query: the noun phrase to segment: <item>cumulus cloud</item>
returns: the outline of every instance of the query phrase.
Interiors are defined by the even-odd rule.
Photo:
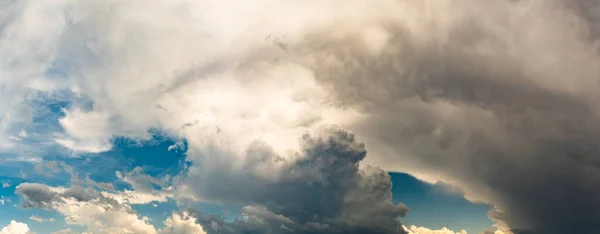
[[[69,0],[3,2],[2,35],[0,39],[0,53],[9,58],[0,62],[0,149],[14,149],[19,133],[30,124],[35,108],[27,104],[36,93],[66,89],[92,100],[93,106],[71,105],[58,122],[60,132],[48,136],[57,143],[76,152],[102,152],[110,149],[112,136],[147,139],[152,128],[178,140],[184,137],[188,145],[188,159],[195,163],[188,172],[187,195],[199,199],[259,204],[250,213],[279,215],[307,228],[309,220],[300,213],[324,212],[337,222],[315,222],[314,227],[344,227],[343,220],[362,220],[351,212],[359,199],[350,202],[354,207],[328,206],[331,210],[290,209],[277,195],[287,195],[284,191],[268,195],[244,185],[252,184],[270,189],[283,186],[291,192],[302,186],[321,191],[335,202],[338,196],[356,197],[387,182],[384,173],[375,169],[355,170],[356,158],[324,157],[351,163],[339,168],[325,163],[297,144],[298,136],[328,124],[338,124],[355,132],[371,153],[365,162],[391,170],[409,171],[430,181],[442,180],[462,188],[469,199],[492,203],[501,215],[493,216],[507,228],[532,230],[537,233],[593,233],[600,214],[596,199],[600,193],[598,148],[598,74],[599,4],[594,0],[449,1],[385,0],[375,3],[364,0],[303,1],[243,0],[209,1],[157,1],[151,7],[139,0],[86,2]],[[55,191],[32,187],[30,206],[54,205]],[[337,172],[321,172],[335,168],[350,174],[342,193],[324,186],[328,176],[338,176]],[[206,177],[229,181],[247,193],[209,182]],[[293,162],[314,163],[318,167],[310,167]],[[399,224],[386,221],[377,225]],[[209,232],[210,224],[202,226]]]
[[[157,233],[157,229],[149,223],[149,218],[144,216],[138,216],[130,204],[146,204],[152,202],[163,202],[173,196],[167,186],[169,182],[168,178],[159,179],[143,174],[143,170],[139,167],[129,172],[116,172],[117,178],[132,186],[132,190],[125,189],[117,191],[112,184],[95,181],[86,176],[84,180],[79,179],[78,174],[68,165],[61,163],[59,165],[66,171],[71,173],[73,185],[69,188],[61,187],[52,187],[44,184],[34,183],[22,183],[17,186],[15,193],[21,197],[21,205],[25,208],[39,208],[56,211],[65,217],[65,223],[85,226],[90,233]],[[195,223],[195,219],[184,213],[175,213],[165,221],[165,228],[158,233],[202,233],[197,231],[202,229],[200,225]],[[30,219],[40,222],[53,222],[55,218],[43,218],[34,214]],[[71,229],[59,230],[58,233],[74,233]]]
[[[221,230],[229,230],[225,233],[284,233],[288,232],[309,233],[404,233],[402,226],[398,220],[409,212],[405,205],[392,203],[391,184],[389,175],[380,169],[369,167],[359,171],[359,164],[366,156],[364,145],[356,141],[352,133],[336,128],[331,128],[312,135],[305,135],[301,141],[301,149],[293,158],[283,159],[265,144],[256,143],[248,149],[245,162],[238,164],[224,152],[203,152],[210,160],[203,160],[205,169],[190,167],[183,191],[189,192],[197,200],[243,204],[250,204],[243,208],[243,219],[228,223],[217,216],[203,214],[197,211],[191,212],[208,233],[222,233]]]
[[[0,231],[0,234],[32,234],[29,230],[29,228],[27,224],[15,221],[16,220],[12,220],[8,225],[3,227]]]
[[[455,232],[445,227],[439,230],[433,230],[423,227],[419,227],[412,225],[409,227],[405,227],[406,231],[407,229],[408,234],[466,234],[468,233],[464,230],[458,231],[460,232]]]
[[[167,218],[164,222],[165,227],[158,232],[160,234],[206,234],[203,229],[200,225],[196,223],[196,219],[190,216],[185,212],[180,213],[182,214],[177,213],[173,213],[171,217]]]
[[[100,193],[88,188],[84,188],[76,186],[69,188],[55,187],[51,187],[41,184],[22,183],[17,188],[17,192],[22,198],[22,205],[27,208],[41,208],[49,210],[57,211],[65,217],[65,221],[69,224],[74,224],[86,226],[86,233],[147,233],[151,234],[162,233],[200,234],[205,233],[201,225],[196,222],[196,218],[190,215],[186,212],[175,212],[164,221],[164,228],[157,230],[154,226],[149,223],[149,217],[139,217],[129,205],[129,200],[119,201],[111,198],[119,195],[107,196],[109,193]],[[38,222],[54,222],[53,218],[44,218],[34,215],[29,218]],[[64,229],[53,233],[77,233],[70,229]],[[14,228],[18,227],[22,229],[21,223],[11,224],[13,229],[6,230],[23,230]],[[21,233],[19,232],[6,232],[9,233]]]
[[[70,188],[55,187],[51,187],[41,184],[23,183],[17,186],[16,193],[22,197],[22,206],[26,208],[41,208],[56,211],[63,215],[66,223],[73,224],[83,225],[87,227],[87,232],[98,233],[156,233],[155,227],[148,223],[148,217],[139,217],[131,208],[128,204],[120,203],[117,201],[91,189],[74,186]]]
[[[110,142],[112,135],[108,128],[109,126],[109,116],[105,113],[97,111],[89,112],[84,112],[79,109],[71,111],[67,111],[65,117],[61,118],[59,122],[65,133],[68,137],[60,138],[56,139],[56,142],[74,151],[78,152],[80,151],[94,153],[103,152],[109,150],[112,146]],[[86,128],[81,128],[84,124]]]

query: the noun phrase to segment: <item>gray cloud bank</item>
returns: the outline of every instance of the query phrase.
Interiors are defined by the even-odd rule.
[[[393,22],[385,29],[391,34],[387,45],[375,56],[354,45],[359,44],[361,39],[351,36],[335,41],[316,34],[313,43],[299,50],[309,50],[317,62],[313,63],[317,78],[337,95],[340,104],[362,110],[367,117],[357,125],[350,127],[381,157],[366,161],[394,170],[426,171],[457,182],[475,199],[487,201],[498,206],[500,215],[491,217],[505,222],[517,233],[596,233],[600,231],[597,221],[600,217],[600,161],[598,143],[600,139],[598,84],[600,61],[598,54],[599,3],[592,1],[461,1],[446,11],[464,10],[464,16],[453,15],[449,27],[437,18],[428,22],[426,18],[418,24],[430,36],[422,37],[409,26]],[[470,8],[461,2],[471,2]]]

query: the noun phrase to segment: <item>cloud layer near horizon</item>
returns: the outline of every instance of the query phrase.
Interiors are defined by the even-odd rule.
[[[563,1],[522,0],[518,1],[383,0],[376,3],[362,0],[302,1],[253,0],[201,1],[156,1],[151,6],[142,0],[81,2],[72,0],[0,1],[0,55],[0,84],[0,151],[26,155],[39,152],[42,145],[60,145],[79,155],[111,150],[113,137],[125,137],[143,141],[151,138],[152,129],[188,144],[187,158],[193,163],[176,186],[187,198],[208,202],[227,194],[227,202],[259,203],[272,198],[235,191],[222,195],[207,178],[230,178],[232,184],[246,179],[241,173],[250,171],[258,185],[275,188],[301,182],[284,176],[291,168],[316,180],[338,168],[292,166],[282,162],[298,162],[323,157],[306,153],[298,140],[305,132],[318,132],[323,126],[337,125],[354,132],[370,153],[364,162],[391,171],[407,171],[429,181],[441,180],[464,190],[468,198],[489,203],[497,207],[489,214],[506,233],[509,228],[548,234],[597,232],[596,221],[600,219],[600,208],[596,201],[600,195],[598,100],[599,78],[598,38],[600,34],[599,4],[591,0]],[[46,114],[36,101],[40,99],[66,99],[71,102],[51,128],[36,120]],[[274,209],[301,211],[283,202],[277,206],[249,207],[247,211],[307,223],[303,215],[274,213]],[[363,170],[339,179],[361,184]],[[341,195],[324,187],[315,189],[334,196]],[[377,201],[386,201],[386,194]]]

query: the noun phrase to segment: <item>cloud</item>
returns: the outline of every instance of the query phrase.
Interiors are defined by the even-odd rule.
[[[116,193],[103,192],[104,195],[110,197],[119,201],[119,202],[133,204],[147,204],[155,201],[160,202],[166,202],[168,197],[173,197],[173,188],[168,184],[172,181],[167,180],[170,177],[166,177],[161,180],[142,173],[143,169],[140,167],[136,167],[131,171],[124,174],[118,171],[116,173],[117,178],[122,181],[132,186],[132,190],[125,189]]]
[[[301,141],[301,149],[294,158],[284,159],[275,154],[268,146],[262,143],[256,143],[249,148],[244,162],[240,164],[228,157],[227,152],[189,152],[205,155],[212,160],[204,160],[203,168],[193,166],[189,168],[188,180],[182,184],[192,191],[181,190],[192,194],[196,200],[231,203],[248,204],[243,209],[244,220],[238,220],[232,223],[225,222],[219,216],[207,215],[195,210],[190,212],[204,228],[207,233],[217,233],[221,230],[227,230],[231,233],[283,233],[287,232],[308,233],[405,233],[398,219],[406,215],[408,209],[402,204],[394,204],[391,199],[391,182],[388,174],[377,168],[369,167],[359,170],[359,164],[366,155],[363,144],[356,141],[352,133],[336,128],[329,128],[313,135],[305,135]]]
[[[413,11],[417,18],[389,24],[386,29],[391,35],[382,53],[374,56],[359,47],[362,37],[353,34],[337,39],[318,33],[313,40],[321,43],[306,43],[306,50],[322,52],[305,52],[312,58],[317,57],[313,65],[317,79],[325,83],[338,96],[341,106],[362,110],[364,119],[349,128],[364,140],[371,154],[365,161],[388,169],[423,173],[433,181],[442,180],[462,188],[469,199],[492,203],[502,214],[501,218],[514,233],[529,231],[536,233],[593,233],[600,213],[593,200],[600,194],[597,149],[595,142],[598,137],[597,91],[599,87],[595,80],[598,75],[597,37],[589,34],[589,28],[596,28],[599,22],[583,16],[562,1],[519,1],[469,2],[470,6],[459,4],[445,5],[445,1],[425,2],[421,5],[409,4],[405,11]],[[575,5],[584,1],[572,1]],[[587,5],[599,5],[587,1]],[[290,45],[288,51],[296,49]]]
[[[56,161],[43,161],[36,164],[35,163],[34,169],[35,173],[43,175],[50,177],[54,176],[62,171],[62,169]]]
[[[46,219],[36,215],[31,215],[29,219],[42,223],[40,222],[53,222],[56,220],[53,218],[48,218]]]
[[[80,108],[72,111],[67,111],[65,117],[61,118],[59,122],[65,133],[68,137],[56,139],[56,142],[76,152],[80,151],[94,153],[103,152],[109,150],[112,146],[110,142],[112,135],[110,135],[109,127],[109,116],[105,113],[96,111],[88,112],[83,112]],[[84,124],[86,128],[81,128]]]
[[[28,225],[24,223],[18,222],[14,220],[12,220],[9,225],[5,226],[0,230],[0,234],[30,234]]]
[[[4,13],[2,30],[4,35],[0,40],[0,52],[10,58],[1,62],[0,71],[3,77],[0,79],[1,93],[0,97],[3,101],[0,106],[0,151],[13,150],[19,143],[20,139],[16,138],[26,126],[32,123],[33,111],[27,102],[39,91],[47,91],[52,90],[54,85],[44,79],[44,71],[52,62],[56,50],[55,42],[61,32],[62,20],[57,18],[61,15],[61,9],[55,9],[48,11],[43,11],[44,3],[39,3],[19,3],[3,4]],[[39,47],[33,49],[34,44]],[[31,11],[22,11],[27,8]],[[38,58],[33,60],[31,56]]]
[[[405,227],[405,228],[408,232],[408,234],[466,234],[468,233],[464,230],[458,231],[460,232],[455,232],[445,227],[439,230],[433,230],[423,227],[419,227],[412,225],[409,227]]]
[[[113,184],[105,182],[97,182],[86,176],[85,179],[85,184],[89,187],[94,187],[99,189],[108,191],[112,192],[116,192],[116,190]]]
[[[479,233],[482,234],[506,234],[507,232],[501,231],[503,230],[498,230],[494,231],[489,229],[487,229]],[[509,233],[511,232],[508,232],[508,234]]]
[[[56,211],[62,214],[65,218],[66,223],[84,225],[87,227],[87,232],[98,233],[156,233],[155,228],[148,223],[148,217],[139,217],[131,208],[128,204],[120,203],[117,201],[91,189],[74,186],[70,188],[55,187],[51,187],[41,184],[23,183],[17,186],[16,193],[22,197],[22,206],[26,208],[41,208]]]
[[[172,216],[167,218],[164,222],[165,227],[158,232],[160,234],[206,234],[203,229],[200,225],[196,223],[196,218],[189,216],[187,213],[183,212],[181,214],[177,213],[173,213]]]
[[[143,170],[139,167],[129,172],[116,172],[117,178],[132,186],[132,190],[125,189],[117,191],[111,183],[99,183],[86,176],[85,180],[81,180],[76,172],[69,166],[63,163],[56,163],[71,174],[73,184],[70,188],[60,187],[52,187],[44,184],[34,183],[22,183],[17,186],[15,193],[21,197],[21,205],[25,208],[40,208],[57,212],[63,215],[67,224],[83,225],[87,228],[86,232],[97,233],[157,233],[157,229],[149,223],[149,218],[138,216],[130,204],[145,204],[153,202],[163,202],[173,196],[166,186],[171,182],[167,178],[159,179],[143,174]],[[175,213],[164,222],[166,228],[158,231],[164,233],[180,231],[179,233],[198,233],[197,230],[202,230],[201,226],[194,223],[194,218],[190,217],[185,213]],[[53,218],[46,219],[34,215],[29,218],[38,222],[54,222]],[[68,229],[62,231],[66,233],[72,232]]]
[[[49,210],[57,211],[65,217],[66,223],[71,224],[83,225],[87,228],[86,233],[148,233],[152,234],[161,233],[165,233],[198,234],[205,233],[201,225],[196,223],[196,218],[191,216],[186,212],[175,212],[164,221],[164,228],[156,230],[154,226],[149,223],[149,217],[139,217],[129,205],[129,199],[124,202],[112,199],[106,192],[100,193],[88,188],[83,188],[78,186],[74,186],[70,188],[52,187],[41,184],[22,183],[17,188],[17,194],[22,197],[22,205],[27,208],[41,208]],[[56,221],[52,218],[45,219],[34,215],[29,218],[38,222],[51,222]],[[63,229],[54,233],[75,233],[75,231],[68,229]],[[118,195],[112,194],[113,196],[118,197]]]
[[[441,180],[461,188],[469,199],[487,202],[495,205],[506,228],[533,230],[537,233],[589,233],[594,231],[600,212],[596,199],[600,193],[596,142],[600,132],[598,125],[598,47],[599,27],[596,0],[453,1],[383,0],[374,4],[367,0],[333,1],[186,1],[158,1],[150,7],[140,0],[86,2],[69,0],[53,1],[40,0],[6,2],[6,19],[0,41],[0,53],[7,58],[1,62],[0,105],[0,150],[16,149],[21,142],[12,138],[26,128],[29,138],[35,107],[28,104],[34,95],[66,89],[91,100],[94,105],[86,106],[75,103],[66,109],[58,122],[61,130],[48,136],[58,144],[77,152],[101,152],[112,149],[111,138],[115,136],[145,139],[152,128],[177,140],[185,139],[188,144],[188,158],[197,165],[190,168],[190,175],[219,175],[237,185],[254,184],[271,188],[293,181],[310,188],[305,179],[323,182],[325,173],[289,164],[300,161],[293,152],[302,152],[296,138],[323,125],[338,124],[353,131],[366,145],[370,155],[364,163],[414,173],[431,181]],[[198,199],[216,199],[249,204],[258,203],[276,216],[281,215],[297,223],[301,216],[264,204],[268,195],[239,193],[219,194],[221,190],[236,190],[217,186],[200,177],[187,177],[188,194]],[[55,198],[54,191],[33,187],[31,205],[46,206],[45,195]],[[386,185],[385,177],[363,172],[352,175],[348,182],[363,185],[371,177]],[[297,169],[299,174],[286,175],[282,169]],[[212,165],[200,171],[199,165]],[[251,171],[249,179],[243,172]]]
[[[2,185],[2,188],[7,188],[11,186],[10,181],[3,181],[5,180],[1,181]]]

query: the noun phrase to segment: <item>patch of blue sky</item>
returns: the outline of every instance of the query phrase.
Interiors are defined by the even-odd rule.
[[[403,220],[404,225],[410,225],[423,226],[432,229],[439,229],[446,227],[452,230],[457,231],[464,229],[469,233],[478,233],[486,228],[491,228],[493,222],[487,218],[487,213],[492,207],[485,204],[475,204],[465,199],[462,194],[452,193],[448,190],[448,186],[441,184],[431,184],[423,182],[405,173],[389,173],[391,177],[393,185],[392,192],[394,202],[401,202],[408,206],[409,210],[408,214]]]
[[[139,217],[145,216],[150,218],[148,222],[158,229],[164,227],[164,220],[171,216],[173,212],[179,211],[180,209],[176,202],[172,199],[169,199],[165,202],[154,202],[147,204],[132,204],[131,206],[137,213]]]
[[[138,167],[142,167],[145,174],[155,177],[160,177],[168,175],[172,176],[176,175],[187,168],[188,164],[185,159],[186,159],[187,142],[183,141],[180,145],[182,145],[183,149],[173,149],[169,150],[169,147],[179,143],[170,139],[158,134],[153,134],[151,140],[145,141],[141,144],[137,144],[137,143],[125,138],[118,138],[113,141],[114,150],[110,152],[116,157],[120,157],[124,160],[133,168]]]
[[[73,168],[81,176],[87,175],[93,180],[97,182],[103,182],[114,183],[116,190],[128,189],[132,189],[128,184],[118,180],[116,172],[126,173],[131,171],[138,167],[142,168],[142,173],[157,178],[162,178],[168,175],[172,177],[181,173],[187,166],[185,159],[185,151],[181,151],[168,150],[169,146],[177,143],[159,135],[153,135],[152,140],[140,143],[130,139],[120,138],[113,139],[113,148],[111,151],[95,154],[89,154],[84,157],[78,157],[64,158],[62,161]]]

